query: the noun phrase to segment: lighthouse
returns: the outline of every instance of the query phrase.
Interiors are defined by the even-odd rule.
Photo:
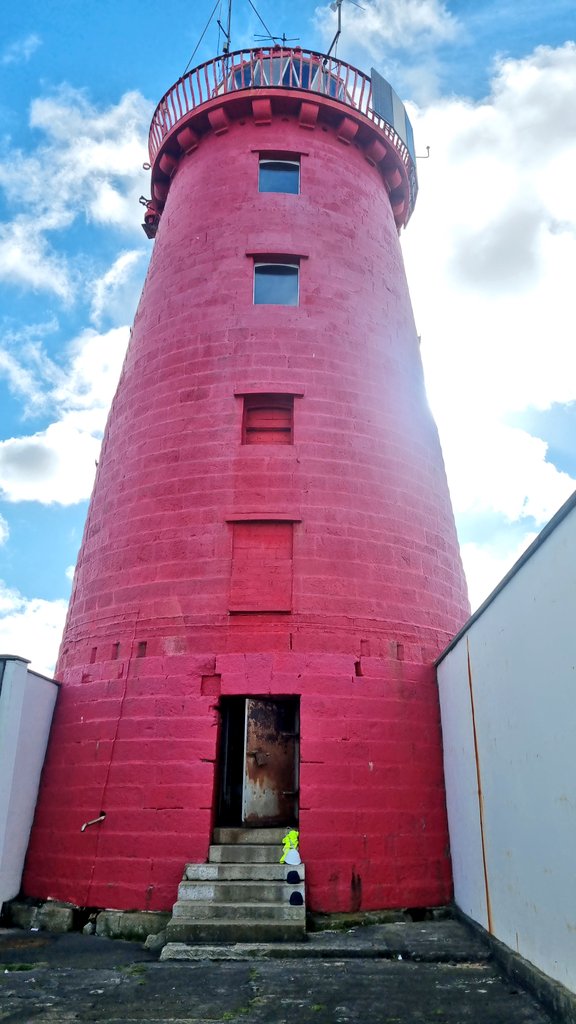
[[[150,129],[151,194],[143,223],[154,250],[104,437],[57,668],[61,688],[25,870],[24,892],[88,907],[167,911],[174,902],[185,862],[205,863],[216,831],[298,829],[305,869],[308,906],[326,912],[440,905],[452,894],[434,659],[466,619],[468,603],[438,436],[425,396],[420,353],[398,237],[413,211],[417,190],[414,145],[406,110],[387,82],[330,56],[299,48],[272,46],[223,54],[184,75],[159,102]]]

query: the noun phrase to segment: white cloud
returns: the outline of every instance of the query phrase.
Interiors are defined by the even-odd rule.
[[[390,49],[414,49],[452,40],[458,35],[460,28],[458,20],[441,0],[367,0],[362,9],[345,4],[343,15],[345,30],[343,41],[347,47],[360,47],[375,59],[382,59],[383,54]],[[326,43],[333,38],[336,28],[336,15],[329,4],[315,8],[315,23]]]
[[[66,568],[65,573],[66,578],[70,581],[73,581],[75,569],[75,565],[71,565]]]
[[[53,423],[45,430],[27,437],[10,439],[0,442],[0,482],[4,498],[14,502],[30,500],[46,503],[72,504],[89,496],[94,478],[95,463],[99,454],[100,443],[91,433],[74,428],[64,422]]]
[[[576,45],[570,42],[557,49],[541,48],[525,59],[501,61],[496,68],[491,96],[478,103],[453,97],[413,112],[417,138],[431,145],[431,159],[420,163],[421,196],[403,242],[409,280],[422,342],[429,398],[439,426],[456,513],[488,516],[496,512],[511,522],[525,521],[527,530],[546,522],[576,487],[576,481],[550,463],[546,442],[510,425],[512,413],[576,400],[576,348],[574,344],[573,269],[576,264],[576,201],[571,183],[576,177]]]
[[[70,215],[63,212],[60,221],[55,223],[52,217],[20,215],[10,222],[0,224],[0,279],[16,285],[43,291],[51,291],[66,303],[71,300],[73,292],[71,274],[65,257],[52,251],[45,236],[47,230],[66,227],[70,222]]]
[[[44,396],[38,385],[37,379],[33,370],[23,365],[10,351],[0,348],[0,376],[7,380],[10,391],[19,396],[25,396],[27,401],[33,406],[40,406],[44,404]]]
[[[6,380],[9,391],[20,400],[20,408],[22,419],[35,414],[46,407],[48,399],[46,388],[48,384],[54,384],[62,371],[47,357],[43,344],[46,338],[58,329],[58,323],[54,319],[45,322],[21,326],[16,330],[7,326],[0,329],[0,377]]]
[[[470,601],[472,612],[487,598],[508,571],[537,536],[535,532],[527,532],[520,542],[513,542],[508,546],[499,544],[495,549],[491,544],[467,543],[462,545],[461,552],[464,568],[467,576]]]
[[[0,279],[24,287],[52,292],[65,302],[71,302],[78,285],[78,272],[71,261],[52,247],[51,238],[54,232],[69,227],[79,216],[97,225],[109,225],[124,231],[141,232],[137,198],[149,187],[148,176],[141,166],[147,157],[147,137],[152,105],[138,92],[127,92],[116,105],[101,109],[91,104],[83,91],[64,86],[50,96],[34,99],[30,111],[30,127],[41,134],[41,140],[32,152],[8,147],[0,161],[0,184],[11,207],[17,211],[12,220],[0,224]]]
[[[361,8],[345,1],[342,8],[342,32],[334,52],[340,58],[366,70],[372,62],[400,92],[424,103],[438,94],[443,76],[440,48],[464,35],[463,23],[449,9],[449,5],[441,0],[362,0]],[[337,26],[336,16],[329,2],[315,8],[314,21],[325,48],[333,41]]]
[[[67,601],[61,599],[50,601],[38,598],[27,599],[16,590],[8,588],[0,579],[0,650],[4,653],[16,654],[30,659],[32,669],[49,676],[53,674],[67,610]]]
[[[127,309],[132,313],[136,306],[141,289],[143,266],[146,253],[141,250],[129,250],[121,253],[106,273],[94,282],[91,309],[91,319],[99,325],[103,319],[125,322]]]
[[[120,224],[126,228],[139,229],[139,219],[136,215],[138,199],[143,187],[148,187],[149,177],[141,165],[147,158],[148,127],[154,106],[136,91],[125,93],[116,105],[100,110],[89,103],[83,91],[62,87],[54,96],[35,99],[31,105],[30,126],[45,133],[47,142],[40,152],[43,160],[50,159],[58,176],[59,202],[81,209],[98,222]],[[127,207],[124,218],[119,218],[117,208],[102,209],[103,186],[133,201],[135,205]],[[28,194],[35,202],[40,198],[45,180],[36,178],[26,186]],[[12,186],[19,188],[17,179]]]
[[[9,530],[9,526],[4,516],[0,513],[0,547],[8,540],[10,531]]]
[[[6,66],[13,64],[25,63],[29,61],[31,57],[42,44],[41,38],[35,34],[30,34],[25,37],[8,44],[4,49],[0,55],[0,65]]]
[[[75,410],[83,410],[97,413],[102,429],[107,411],[114,395],[125,353],[129,335],[129,327],[124,326],[111,329],[104,333],[99,333],[89,327],[69,345],[70,362],[57,387],[53,390],[52,395],[59,405],[70,414]]]
[[[129,335],[128,327],[118,327],[101,334],[88,328],[69,345],[69,365],[64,371],[49,362],[52,384],[46,391],[46,402],[57,409],[56,419],[44,429],[31,435],[10,438],[0,442],[0,491],[6,500],[14,502],[31,500],[43,503],[73,504],[89,497],[91,491],[108,409],[114,393],[122,364]]]
[[[104,224],[125,225],[131,224],[133,226],[137,223],[135,215],[134,195],[124,195],[108,181],[95,182],[94,194],[89,207],[90,216],[93,221]]]
[[[475,514],[497,513],[511,523],[530,518],[541,526],[550,519],[576,488],[576,481],[568,474],[559,470],[546,459],[548,446],[544,440],[534,437],[522,430],[494,421],[488,416],[484,422],[467,420],[467,410],[461,409],[461,416],[454,415],[455,410],[451,410],[450,429],[444,432],[443,447],[453,503],[457,514]],[[459,422],[464,435],[458,433]],[[440,423],[445,424],[446,420],[442,415]]]

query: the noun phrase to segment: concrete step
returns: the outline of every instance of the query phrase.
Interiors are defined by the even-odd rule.
[[[210,845],[209,853],[209,863],[273,864],[279,864],[281,853],[280,847],[275,846]]]
[[[202,902],[195,900],[181,900],[174,905],[172,915],[172,922],[177,920],[200,921],[216,920],[225,921],[245,920],[249,919],[255,921],[265,920],[283,922],[305,922],[305,906],[292,906],[286,902],[266,902],[262,903],[252,902],[232,902],[226,903]]]
[[[184,873],[184,880],[195,881],[239,881],[243,880],[252,881],[282,881],[286,879],[289,871],[297,871],[301,879],[305,879],[305,867],[303,863],[296,868],[278,863],[270,864],[257,864],[249,862],[247,863],[217,863],[187,864]]]
[[[206,943],[273,942],[300,941],[306,937],[304,866],[280,865],[284,829],[217,829],[214,833],[214,842],[210,847],[208,864],[187,864],[171,919],[167,927],[167,941],[173,943],[184,942],[202,944]],[[294,907],[289,901],[294,892],[301,896],[302,904]],[[288,875],[296,870],[300,879],[295,883],[287,881]]]
[[[280,828],[214,828],[213,840],[216,845],[224,844],[245,845],[278,845],[282,850],[282,840],[291,826]]]
[[[304,897],[304,884],[288,885],[284,880],[280,881],[245,880],[235,881],[191,881],[187,880],[180,883],[178,890],[178,901],[184,900],[206,902],[211,900],[219,903],[230,902],[256,902],[263,903],[288,902],[292,891],[299,891]]]
[[[166,928],[168,942],[206,943],[267,942],[291,942],[306,940],[305,921],[279,921],[268,919],[255,920],[248,918],[231,921],[213,920],[192,922],[178,919],[170,921]]]
[[[257,846],[225,845],[211,845],[209,851],[209,863],[273,864],[280,864],[281,849],[277,846],[269,845]]]

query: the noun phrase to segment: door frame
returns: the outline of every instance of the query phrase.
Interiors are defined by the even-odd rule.
[[[277,826],[297,825],[299,813],[300,781],[300,695],[243,694],[222,697],[219,703],[220,718],[216,764],[216,777],[215,822],[217,827],[259,828],[274,827],[275,823],[264,820],[260,822],[246,821],[245,806],[245,795],[247,783],[247,744],[248,732],[247,727],[248,701],[260,701],[277,705],[290,703],[293,707],[294,722],[292,735],[294,739],[294,761],[292,770],[294,801],[293,813]],[[240,737],[240,715],[242,715],[242,736]]]

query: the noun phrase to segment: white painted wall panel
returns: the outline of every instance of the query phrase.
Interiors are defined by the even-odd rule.
[[[480,822],[466,657],[469,644],[483,802],[487,884],[492,914],[492,931],[497,937],[574,992],[576,986],[576,509],[571,508],[482,612],[438,667],[445,749],[444,753],[456,903],[484,926],[488,925],[479,829]]]
[[[18,895],[27,847],[36,804],[37,795],[58,687],[54,682],[27,670],[27,664],[25,660],[11,658],[6,661],[0,699],[0,904]]]
[[[449,672],[444,672],[440,692],[445,772],[450,772],[450,784],[447,788],[447,806],[451,837],[451,850],[454,885],[458,904],[464,912],[488,928],[483,867],[479,809],[477,794],[477,779],[469,688],[468,684],[466,643],[461,644],[454,650]],[[453,841],[452,831],[457,824],[458,843]]]

